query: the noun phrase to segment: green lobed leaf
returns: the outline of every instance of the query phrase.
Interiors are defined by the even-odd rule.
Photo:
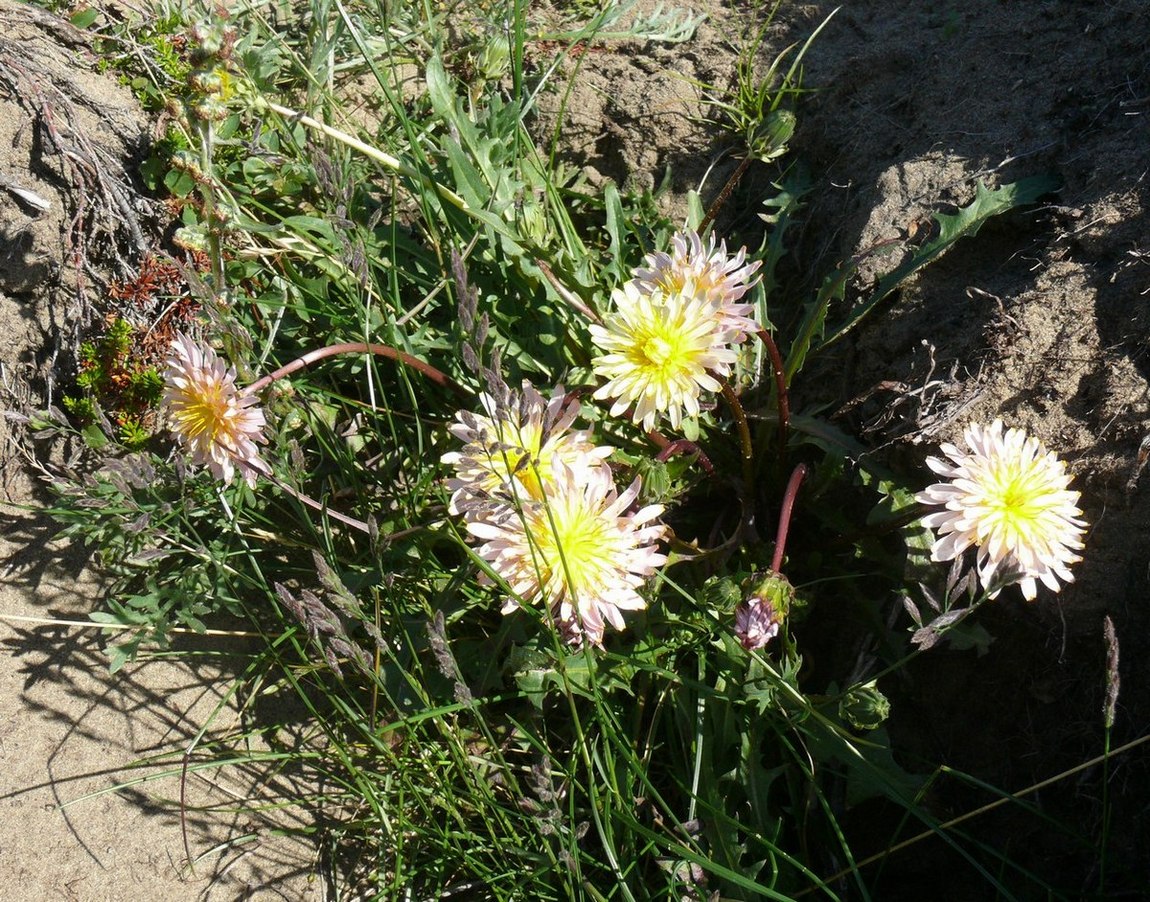
[[[1059,177],[1052,175],[1038,175],[991,190],[982,182],[977,183],[975,200],[954,214],[934,213],[934,218],[939,225],[939,234],[932,240],[918,248],[904,261],[879,280],[869,299],[856,307],[832,337],[823,343],[823,347],[831,345],[856,325],[896,288],[905,279],[934,260],[962,238],[974,236],[988,220],[1018,207],[1034,203],[1042,196],[1058,189],[1061,183]]]

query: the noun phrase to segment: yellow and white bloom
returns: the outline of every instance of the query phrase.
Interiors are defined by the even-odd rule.
[[[449,430],[464,443],[463,450],[442,455],[441,461],[454,467],[455,475],[446,482],[452,493],[449,511],[456,516],[478,503],[483,504],[498,496],[504,502],[513,504],[519,501],[542,501],[553,478],[552,467],[556,459],[572,468],[601,466],[614,449],[608,446],[595,446],[590,430],[569,431],[579,411],[578,399],[566,394],[562,385],[555,388],[549,401],[545,399],[525,380],[520,393],[509,392],[507,400],[499,402],[489,394],[480,395],[480,400],[486,416],[460,410]]]
[[[727,377],[737,354],[730,346],[732,333],[718,317],[716,303],[690,291],[666,294],[660,289],[644,293],[634,281],[612,292],[616,311],[606,317],[604,325],[593,324],[590,329],[594,343],[606,353],[592,360],[594,371],[608,381],[593,394],[596,399],[615,399],[610,414],[617,417],[633,406],[632,421],[650,431],[661,417],[666,417],[676,429],[684,417],[698,417],[700,391],[718,392],[722,387],[716,376]]]
[[[1000,419],[990,425],[970,424],[964,432],[965,450],[946,442],[940,446],[949,460],[927,458],[928,467],[947,480],[930,486],[915,497],[919,502],[944,508],[921,519],[924,525],[939,530],[931,553],[935,561],[953,560],[973,545],[977,547],[978,576],[984,588],[990,588],[999,570],[1016,573],[1026,600],[1034,600],[1038,580],[1054,592],[1074,578],[1068,567],[1079,560],[1085,526],[1078,504],[1080,493],[1068,488],[1071,478],[1062,462],[1035,438],[1016,428],[1005,430]]]
[[[212,348],[198,343],[186,334],[179,333],[173,342],[165,376],[166,389],[163,400],[170,420],[171,429],[181,444],[189,450],[195,463],[207,465],[214,477],[230,484],[237,467],[250,485],[254,485],[257,475],[270,473],[270,469],[260,457],[256,442],[265,442],[262,431],[267,422],[255,396],[238,390],[235,384],[236,370],[227,367]]]
[[[505,614],[541,598],[566,639],[574,644],[602,644],[605,624],[624,629],[622,611],[643,609],[647,604],[637,590],[668,560],[655,545],[667,529],[653,521],[662,513],[662,505],[653,505],[628,513],[639,492],[639,479],[620,495],[606,466],[572,468],[556,457],[550,466],[554,479],[546,499],[467,519],[466,529],[483,543],[476,552],[508,583],[511,593],[502,610]]]
[[[727,253],[725,241],[716,246],[713,233],[705,245],[697,232],[686,230],[673,236],[671,252],[656,252],[645,257],[646,268],[636,268],[634,282],[643,292],[650,293],[659,291],[668,296],[684,293],[713,302],[723,324],[731,333],[729,341],[738,343],[761,327],[753,317],[754,306],[747,303],[737,303],[757,281],[756,273],[762,264],[758,261],[746,263],[746,248],[741,248],[734,256]]]

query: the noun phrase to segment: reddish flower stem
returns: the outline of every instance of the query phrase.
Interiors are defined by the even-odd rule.
[[[785,546],[796,495],[804,478],[809,470],[805,464],[799,464],[792,473],[786,488],[780,511],[776,539],[775,549],[771,569],[776,572],[780,572],[785,552]]]
[[[361,342],[354,342],[332,345],[312,351],[264,376],[246,389],[247,393],[258,393],[272,383],[293,373],[321,359],[348,353],[371,353],[387,358],[417,370],[435,384],[449,389],[462,398],[470,400],[473,394],[435,367],[410,355],[386,345]]]
[[[702,449],[694,442],[687,439],[679,439],[665,443],[655,459],[661,463],[678,454],[692,453],[697,455],[698,464],[712,477],[715,471],[712,463]]]
[[[753,481],[753,447],[749,427],[743,407],[734,391],[728,383],[723,382],[721,389],[722,394],[731,410],[739,432],[742,452],[743,470],[745,489],[750,492]]]
[[[789,420],[789,407],[788,394],[783,360],[777,346],[769,332],[763,328],[756,332],[757,336],[764,345],[770,358],[777,391],[777,405],[779,426],[780,448],[780,457],[784,456],[788,440]]]
[[[249,394],[257,394],[274,382],[322,359],[347,353],[369,353],[378,355],[415,369],[436,384],[449,389],[459,396],[470,401],[471,393],[437,368],[410,355],[386,345],[361,342],[351,342],[332,345],[312,351],[277,369],[253,383],[245,391]],[[283,491],[290,494],[302,503],[364,533],[371,533],[367,523],[327,507],[309,496],[278,479],[269,471],[260,471]]]

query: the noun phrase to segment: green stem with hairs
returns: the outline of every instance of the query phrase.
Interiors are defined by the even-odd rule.
[[[218,304],[226,294],[226,288],[220,236],[221,223],[218,216],[215,195],[214,158],[214,123],[210,120],[198,120],[198,129],[200,136],[200,166],[203,178],[200,188],[204,219],[207,229],[208,253],[211,269],[213,300]]]

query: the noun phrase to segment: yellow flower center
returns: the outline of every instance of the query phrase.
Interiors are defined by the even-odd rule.
[[[181,432],[189,438],[194,438],[206,432],[213,440],[224,426],[227,410],[227,402],[220,386],[201,387],[198,391],[193,392],[188,400],[174,415],[179,424]]]
[[[499,484],[503,477],[514,477],[532,499],[542,500],[544,496],[543,482],[550,477],[549,464],[542,462],[541,455],[542,432],[531,423],[519,428],[516,435],[507,435],[504,439],[509,447],[501,448],[496,454],[495,468],[496,474],[492,481],[493,487]]]
[[[1042,502],[1042,484],[1029,477],[1033,474],[1015,465],[996,468],[991,475],[991,489],[986,500],[995,520],[999,522],[1007,529],[1017,534],[1029,535],[1036,521],[1046,507]]]
[[[537,459],[528,459],[527,452],[508,452],[507,458],[510,470],[532,499],[542,500],[544,496],[543,482],[547,474],[541,461]]]
[[[682,294],[694,298],[709,298],[720,286],[714,268],[708,265],[690,264],[683,263],[666,272],[657,284],[668,296]]]
[[[595,576],[600,571],[600,562],[611,559],[612,549],[608,543],[603,519],[598,513],[578,504],[568,505],[552,505],[550,518],[546,511],[541,511],[533,532],[543,565],[543,582],[554,588],[565,583],[571,595],[576,596],[593,585]]]
[[[649,372],[656,378],[662,380],[672,379],[689,368],[693,349],[685,342],[681,329],[674,328],[681,323],[670,324],[664,322],[652,323],[652,329],[637,342],[630,357],[633,365]]]
[[[657,284],[667,295],[678,294],[684,289],[686,282],[686,275],[674,269],[673,269],[665,273]]]
[[[643,352],[649,362],[656,367],[663,368],[675,356],[676,350],[668,340],[661,336],[653,336],[645,342]]]

